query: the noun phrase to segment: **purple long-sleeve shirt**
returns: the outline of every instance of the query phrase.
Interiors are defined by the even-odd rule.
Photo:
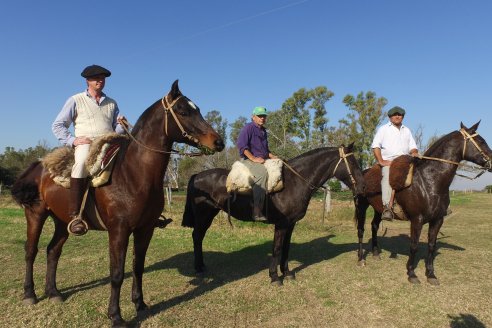
[[[70,125],[73,123],[77,113],[76,108],[76,103],[73,97],[69,97],[61,110],[52,124],[52,131],[62,145],[72,146],[75,138],[72,134],[69,129]],[[117,123],[117,118],[119,113],[119,109],[116,105],[114,112],[113,121],[112,125],[115,132],[121,134],[125,132],[119,123]],[[99,103],[102,103],[107,96],[103,93]],[[97,101],[86,91],[86,95],[92,99],[95,103]]]
[[[268,159],[270,153],[268,144],[267,133],[266,129],[255,124],[254,122],[250,122],[243,127],[240,132],[237,141],[237,147],[239,151],[240,156],[245,159],[247,158],[244,154],[244,150],[248,149],[255,157],[259,157],[264,159]]]

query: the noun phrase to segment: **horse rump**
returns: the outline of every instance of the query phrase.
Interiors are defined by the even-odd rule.
[[[39,176],[43,168],[40,161],[36,161],[31,164],[19,177],[15,182],[12,187],[11,192],[12,197],[17,203],[23,207],[36,205],[40,201],[40,197],[38,184],[35,177]]]
[[[194,181],[196,177],[196,173],[190,177],[187,187],[187,193],[185,207],[183,215],[182,225],[183,227],[187,227],[194,228],[195,224],[195,216],[193,204],[194,185]]]

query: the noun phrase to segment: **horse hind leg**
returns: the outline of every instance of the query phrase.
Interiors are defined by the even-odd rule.
[[[378,237],[377,233],[379,229],[381,221],[381,214],[376,211],[374,211],[374,215],[373,219],[371,223],[371,238],[372,250],[371,248],[372,254],[374,259],[381,260],[381,255],[380,257],[381,252],[378,241]]]
[[[68,238],[68,232],[66,228],[66,224],[59,220],[55,218],[54,220],[55,228],[54,234],[47,248],[47,267],[45,289],[45,295],[51,300],[55,302],[62,302],[63,298],[56,285],[56,274],[60,256],[62,252],[62,248],[64,244]]]
[[[288,261],[289,253],[291,242],[291,238],[295,224],[295,223],[288,228],[283,242],[282,251],[280,262],[280,269],[283,275],[284,280],[295,280],[295,273],[291,271],[290,270],[288,266]]]
[[[30,305],[37,303],[38,299],[35,291],[35,287],[33,277],[33,267],[38,251],[38,245],[43,226],[49,213],[40,205],[36,207],[25,207],[25,215],[27,223],[27,238],[25,244],[25,272],[24,289],[23,304]]]
[[[276,226],[275,227],[274,239],[273,246],[272,255],[269,270],[269,275],[271,280],[271,284],[274,285],[280,286],[283,284],[279,277],[277,268],[279,263],[283,243],[287,230],[286,228],[280,228]]]

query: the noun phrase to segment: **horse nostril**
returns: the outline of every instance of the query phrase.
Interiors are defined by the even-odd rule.
[[[225,148],[225,147],[224,143],[222,139],[217,139],[214,141],[214,145],[216,149],[216,150],[221,151]]]

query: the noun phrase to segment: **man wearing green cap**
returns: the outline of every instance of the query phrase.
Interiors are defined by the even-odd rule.
[[[266,121],[268,113],[266,107],[255,107],[252,113],[252,121],[244,126],[240,132],[237,141],[237,145],[242,161],[249,169],[254,177],[254,183],[252,188],[253,194],[253,221],[266,221],[263,211],[264,201],[266,193],[268,175],[264,165],[266,159],[278,158],[270,152],[268,145],[268,136],[264,125]]]
[[[381,219],[392,221],[394,215],[392,210],[394,197],[394,192],[389,183],[389,170],[393,159],[401,155],[410,155],[415,157],[419,155],[416,143],[409,128],[403,125],[402,122],[406,111],[402,107],[395,106],[388,111],[389,122],[378,129],[372,143],[371,147],[377,161],[382,167],[382,178],[381,182],[382,192],[382,200],[384,208]]]

